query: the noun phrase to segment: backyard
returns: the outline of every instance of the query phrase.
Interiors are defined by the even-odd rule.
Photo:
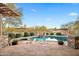
[[[50,3],[52,4],[44,3],[46,4],[42,3],[34,4],[36,3],[32,4],[30,3],[26,4],[28,3],[23,4],[19,3],[13,4],[15,3],[9,3],[3,4],[5,3],[0,3],[0,56],[79,56],[79,19],[78,15],[73,12],[70,13],[68,17],[67,15],[68,11],[67,11],[67,7],[70,8],[73,5],[71,4],[58,4],[54,3],[56,4]],[[79,5],[78,5],[73,8],[74,12],[76,10],[79,10],[78,8],[75,9],[75,7],[77,7],[79,6]],[[70,17],[73,16],[74,16],[74,13],[75,15],[75,17]],[[72,19],[76,20],[74,22]],[[27,7],[32,6],[29,8]],[[71,21],[69,21],[70,19],[72,20]],[[61,12],[58,11],[60,10]],[[22,8],[19,8],[20,7]],[[68,9],[69,10],[71,9]]]

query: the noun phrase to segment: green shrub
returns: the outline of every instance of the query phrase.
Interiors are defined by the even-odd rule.
[[[49,35],[49,33],[46,33],[46,35]]]
[[[50,33],[50,35],[54,35],[54,33]]]
[[[30,36],[34,36],[34,33],[32,32],[31,31]]]
[[[15,34],[11,33],[9,33],[8,36],[8,38],[12,39],[15,38]]]
[[[17,38],[21,37],[21,34],[16,34],[15,38]]]
[[[63,35],[60,33],[56,33],[56,35]]]
[[[26,37],[30,35],[28,34],[30,33],[26,32],[24,33],[24,37]]]

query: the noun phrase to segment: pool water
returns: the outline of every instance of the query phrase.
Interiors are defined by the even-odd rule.
[[[67,41],[68,37],[67,36],[55,35],[57,36],[53,35],[51,36],[39,37],[33,37],[32,40],[37,41]]]
[[[32,39],[35,41],[46,41],[46,38],[40,38],[36,37]]]

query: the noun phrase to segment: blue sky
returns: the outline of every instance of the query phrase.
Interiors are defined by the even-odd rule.
[[[28,26],[32,26],[30,27],[35,26],[39,26],[37,25],[42,26],[44,26],[42,25],[49,27],[47,28],[52,28],[57,27],[58,28],[62,25],[72,21],[75,21],[76,17],[78,17],[79,11],[79,4],[77,3],[70,3],[72,4],[68,3],[16,3],[17,8],[22,8],[23,10],[22,11],[23,15],[22,20],[23,24],[26,24]]]

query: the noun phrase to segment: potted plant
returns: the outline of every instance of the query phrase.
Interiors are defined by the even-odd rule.
[[[58,41],[59,46],[60,45],[63,45],[65,43],[62,41]]]
[[[17,42],[19,41],[14,41],[13,40],[12,45],[17,45]]]

